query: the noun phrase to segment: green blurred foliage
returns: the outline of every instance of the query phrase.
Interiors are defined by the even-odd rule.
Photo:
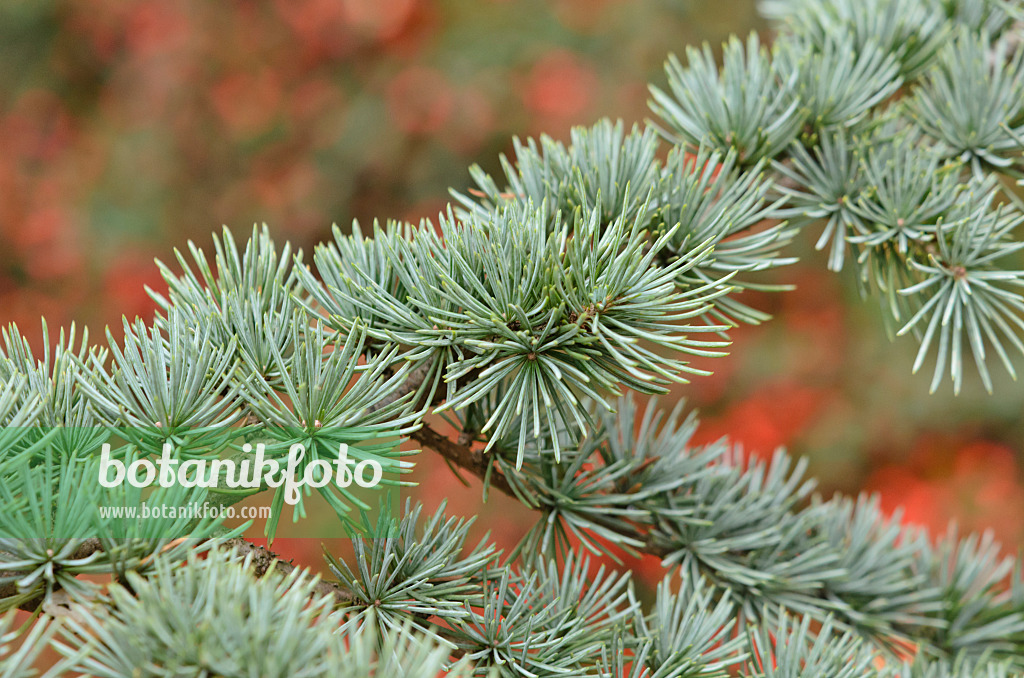
[[[511,136],[544,133],[564,138],[572,124],[588,124],[603,114],[637,121],[646,115],[647,82],[658,77],[666,53],[698,39],[721,40],[732,30],[746,31],[757,24],[751,0],[716,3],[606,0],[512,1],[488,0],[290,0],[210,3],[197,0],[34,2],[17,1],[0,5],[0,232],[7,245],[0,254],[0,298],[6,320],[17,319],[31,335],[41,312],[57,324],[72,319],[104,323],[149,310],[140,285],[160,281],[149,261],[192,238],[203,244],[222,223],[244,232],[254,223],[267,222],[277,235],[307,248],[328,236],[331,224],[359,220],[432,217],[445,206],[448,186],[465,186],[472,161],[496,168],[498,152],[510,148]]]

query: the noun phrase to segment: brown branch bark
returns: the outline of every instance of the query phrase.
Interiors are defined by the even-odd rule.
[[[224,547],[234,549],[243,557],[251,553],[254,572],[257,577],[263,577],[272,567],[278,572],[287,575],[297,569],[291,562],[283,560],[276,554],[263,547],[251,543],[239,537],[225,541]],[[324,580],[320,580],[313,589],[318,595],[332,595],[337,604],[350,604],[358,601],[352,593],[342,588],[336,583]],[[77,560],[86,558],[102,549],[99,539],[91,538],[83,541],[70,557]],[[33,613],[44,601],[46,593],[41,593],[19,605],[19,609]],[[0,585],[0,599],[12,597],[18,594],[15,582]],[[11,576],[16,573],[3,572],[3,576]]]
[[[369,413],[373,413],[382,409],[411,393],[415,392],[437,366],[437,358],[433,361],[425,361],[410,372],[403,383],[394,391],[384,398],[367,408]],[[430,405],[435,405],[443,401],[445,397],[445,388],[441,385],[431,400],[427,402],[425,397],[419,402],[411,404],[415,410]],[[475,379],[480,373],[481,369],[473,369],[455,382],[457,388]]]
[[[101,544],[98,538],[88,538],[83,541],[69,557],[73,560],[79,560],[87,558],[94,553],[101,549]],[[19,609],[29,612],[35,612],[44,600],[46,594],[40,594],[18,605]],[[0,584],[0,599],[12,597],[19,594],[15,580],[4,584]],[[17,576],[16,572],[0,572],[3,577]]]
[[[424,424],[421,428],[411,434],[412,438],[424,446],[434,450],[451,463],[472,473],[483,480],[486,476],[489,465],[493,463],[491,458],[467,445],[452,440],[436,432],[428,425]],[[515,495],[505,476],[497,469],[492,469],[490,477],[490,485],[511,496]]]
[[[413,393],[421,386],[423,382],[434,367],[434,363],[430,361],[426,361],[410,372],[403,383],[397,389],[381,400],[367,408],[370,413],[378,411],[388,406],[409,394]],[[424,403],[413,404],[415,408],[421,407]]]
[[[438,453],[451,463],[464,469],[483,479],[492,461],[481,452],[472,449],[466,434],[462,434],[454,441],[433,430],[428,424],[424,423],[421,428],[411,434],[411,438]],[[369,408],[371,412],[380,410],[408,394],[415,392],[434,368],[435,362],[425,362],[411,372],[403,384],[394,392]],[[514,496],[513,490],[504,476],[496,469],[491,472],[490,484],[505,493]],[[445,397],[438,392],[430,403],[415,403],[415,407],[438,404]],[[459,381],[471,380],[476,375],[472,372]]]
[[[236,537],[225,542],[224,546],[234,550],[240,555],[245,556],[251,554],[254,572],[257,577],[262,577],[272,568],[281,574],[288,575],[298,568],[290,561],[283,560],[279,555],[261,546],[256,545],[240,537]],[[313,589],[319,595],[329,595],[334,597],[337,604],[344,605],[358,602],[354,595],[336,583],[321,579]]]

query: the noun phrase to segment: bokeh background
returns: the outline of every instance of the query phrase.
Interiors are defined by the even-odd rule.
[[[665,55],[704,40],[718,46],[730,32],[767,31],[750,0],[219,0],[15,0],[0,3],[0,324],[14,322],[39,347],[44,315],[51,333],[75,320],[100,341],[107,324],[119,335],[120,318],[153,313],[143,285],[162,287],[152,258],[167,260],[190,239],[209,249],[211,233],[226,224],[239,235],[265,221],[279,241],[289,240],[306,250],[330,236],[331,223],[433,217],[446,205],[448,187],[466,188],[472,162],[496,173],[500,152],[510,152],[512,135],[566,138],[572,125],[590,125],[602,116],[641,122],[647,117],[647,82],[661,83]],[[716,374],[673,391],[702,412],[701,442],[729,434],[753,454],[767,455],[779,445],[810,459],[822,493],[880,491],[885,508],[906,507],[903,520],[941,530],[954,518],[966,530],[992,528],[1010,552],[1024,544],[1024,387],[1005,378],[998,381],[995,396],[986,395],[975,379],[955,399],[947,382],[936,395],[928,395],[929,375],[910,376],[915,341],[887,341],[874,300],[860,301],[850,276],[829,274],[809,235],[792,249],[804,262],[775,273],[773,279],[796,284],[794,292],[750,296],[750,302],[776,315],[767,325],[737,330],[731,357],[706,363]],[[447,498],[454,513],[484,513],[499,540],[512,544],[535,516],[495,499],[481,510],[477,485],[465,491],[445,467],[423,454],[416,478],[430,507]],[[281,549],[319,551],[318,544]]]

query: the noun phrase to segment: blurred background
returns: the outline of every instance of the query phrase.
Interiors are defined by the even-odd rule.
[[[226,224],[239,236],[265,221],[278,239],[306,249],[330,237],[331,223],[433,217],[447,204],[447,187],[466,188],[472,162],[497,173],[499,152],[510,152],[512,135],[567,138],[570,128],[605,116],[641,123],[647,116],[647,82],[662,84],[665,55],[706,40],[717,46],[730,33],[764,32],[751,0],[222,0],[16,0],[0,4],[0,325],[14,322],[39,347],[44,315],[51,333],[74,320],[100,342],[107,324],[119,335],[120,318],[153,313],[142,286],[163,287],[152,258],[168,260],[191,239],[209,250],[211,233]],[[992,528],[1010,552],[1024,544],[1024,493],[1020,467],[1024,450],[1024,388],[1004,377],[989,397],[974,379],[956,399],[948,383],[929,396],[930,375],[911,376],[915,341],[887,341],[875,300],[861,301],[849,276],[829,274],[809,235],[792,249],[804,262],[776,273],[773,279],[796,284],[794,292],[747,297],[777,318],[763,326],[737,330],[731,357],[701,363],[717,373],[673,391],[702,412],[701,442],[729,435],[753,454],[767,455],[779,445],[810,459],[822,493],[880,491],[885,508],[906,507],[904,521],[940,530],[955,518],[965,530]],[[462,490],[445,466],[423,454],[417,476],[429,508],[446,498],[453,513],[479,512],[479,490]],[[511,544],[535,516],[501,504],[500,522],[479,521]]]

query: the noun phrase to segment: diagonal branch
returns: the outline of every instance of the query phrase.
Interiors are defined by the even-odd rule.
[[[519,499],[505,475],[494,464],[493,459],[479,450],[473,449],[465,433],[460,435],[457,440],[453,440],[432,429],[428,423],[423,423],[421,427],[411,434],[411,438],[425,447],[433,450],[442,456],[455,471],[456,467],[464,469],[509,496]],[[433,361],[426,361],[411,372],[401,387],[370,409],[376,411],[409,393],[415,392],[431,372],[434,365]],[[656,540],[654,534],[639,527],[624,535],[632,538],[644,541],[643,551],[664,558],[671,550]],[[439,393],[431,404],[435,404],[444,398]],[[618,525],[610,525],[609,529],[622,531]]]
[[[232,549],[242,556],[252,554],[252,562],[255,576],[262,577],[272,569],[287,576],[297,568],[289,561],[282,560],[280,556],[265,548],[251,543],[240,537],[235,537],[224,542],[223,547]],[[320,595],[332,595],[338,605],[346,605],[356,602],[355,596],[336,583],[320,579],[313,590]],[[77,560],[86,558],[103,549],[100,540],[96,538],[90,538],[83,541],[74,552],[70,558]],[[47,597],[44,591],[21,603],[18,608],[30,612],[35,612]],[[0,585],[0,599],[12,597],[18,595],[16,583],[11,582]],[[4,576],[12,573],[2,572]]]
[[[256,545],[240,537],[236,537],[225,541],[224,547],[235,550],[238,554],[244,557],[251,554],[254,573],[257,577],[262,577],[272,569],[286,576],[298,568],[290,561],[285,561],[277,554],[262,546]],[[347,605],[356,602],[356,598],[347,590],[343,588],[337,583],[321,579],[317,583],[313,590],[320,595],[332,595],[337,605]]]
[[[434,369],[434,361],[426,360],[409,372],[407,377],[398,388],[379,401],[367,408],[370,413],[378,411],[388,406],[406,396],[415,392],[422,384],[427,377]],[[413,408],[421,407],[424,404],[416,403]]]
[[[421,428],[411,434],[412,438],[424,446],[429,448],[440,454],[445,460],[474,474],[483,481],[487,475],[488,469],[494,461],[479,450],[474,450],[471,446],[454,441],[435,431],[425,423]],[[490,474],[489,484],[507,494],[514,497],[515,493],[502,472],[493,467]]]

